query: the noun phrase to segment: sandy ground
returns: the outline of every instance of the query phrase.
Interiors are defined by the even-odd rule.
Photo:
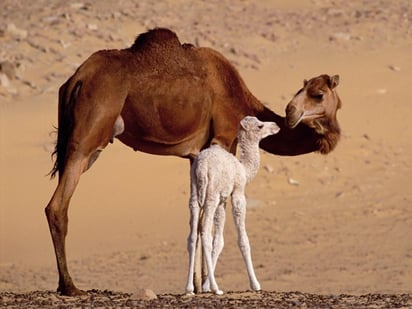
[[[247,190],[249,205],[247,224],[257,276],[265,291],[297,291],[320,294],[412,293],[412,194],[411,177],[412,127],[409,117],[412,113],[410,90],[412,81],[412,3],[408,1],[331,1],[313,0],[291,1],[220,1],[193,2],[178,0],[153,1],[109,0],[95,2],[2,0],[0,4],[0,226],[0,291],[23,292],[35,290],[54,290],[58,284],[55,260],[44,211],[56,185],[47,175],[53,165],[50,156],[55,138],[52,127],[57,125],[57,92],[59,87],[90,54],[99,49],[128,47],[138,33],[156,26],[171,27],[183,41],[212,47],[223,53],[236,65],[251,91],[278,113],[283,114],[284,107],[305,79],[324,73],[341,75],[341,83],[338,89],[344,105],[338,116],[343,132],[342,140],[334,152],[326,156],[315,154],[293,157],[284,157],[262,154],[262,169]],[[91,170],[83,175],[71,203],[68,245],[69,268],[79,288],[132,292],[138,288],[149,288],[159,293],[183,293],[187,270],[188,199],[189,163],[179,158],[155,156],[134,152],[117,141],[105,150]],[[225,233],[226,245],[216,270],[217,279],[223,291],[243,291],[249,289],[246,271],[236,244],[236,233],[229,219]]]

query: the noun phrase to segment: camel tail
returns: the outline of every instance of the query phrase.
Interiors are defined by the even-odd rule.
[[[52,179],[58,173],[60,176],[65,167],[67,150],[69,139],[72,133],[74,122],[74,117],[73,112],[76,99],[82,85],[82,81],[77,81],[72,87],[71,79],[61,86],[59,90],[58,116],[57,139],[55,147],[51,157],[54,158],[54,165],[49,174]]]

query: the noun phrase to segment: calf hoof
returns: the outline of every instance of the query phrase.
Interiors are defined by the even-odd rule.
[[[261,287],[259,283],[257,282],[251,286],[253,291],[257,292],[261,291]]]

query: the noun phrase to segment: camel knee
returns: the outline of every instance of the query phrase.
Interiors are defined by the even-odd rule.
[[[68,224],[67,212],[63,210],[58,209],[54,208],[49,202],[49,205],[45,208],[45,212],[47,220],[48,220],[49,227],[52,233],[54,232],[65,235],[67,234],[67,222]]]

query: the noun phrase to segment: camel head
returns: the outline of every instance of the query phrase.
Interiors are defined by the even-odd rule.
[[[339,75],[330,76],[325,74],[308,80],[304,80],[304,86],[299,90],[288,104],[286,108],[286,125],[291,128],[294,128],[301,122],[314,129],[319,134],[323,135],[328,131],[331,124],[337,126],[336,114],[338,109],[341,107],[341,102],[336,92],[336,88],[339,83]]]

